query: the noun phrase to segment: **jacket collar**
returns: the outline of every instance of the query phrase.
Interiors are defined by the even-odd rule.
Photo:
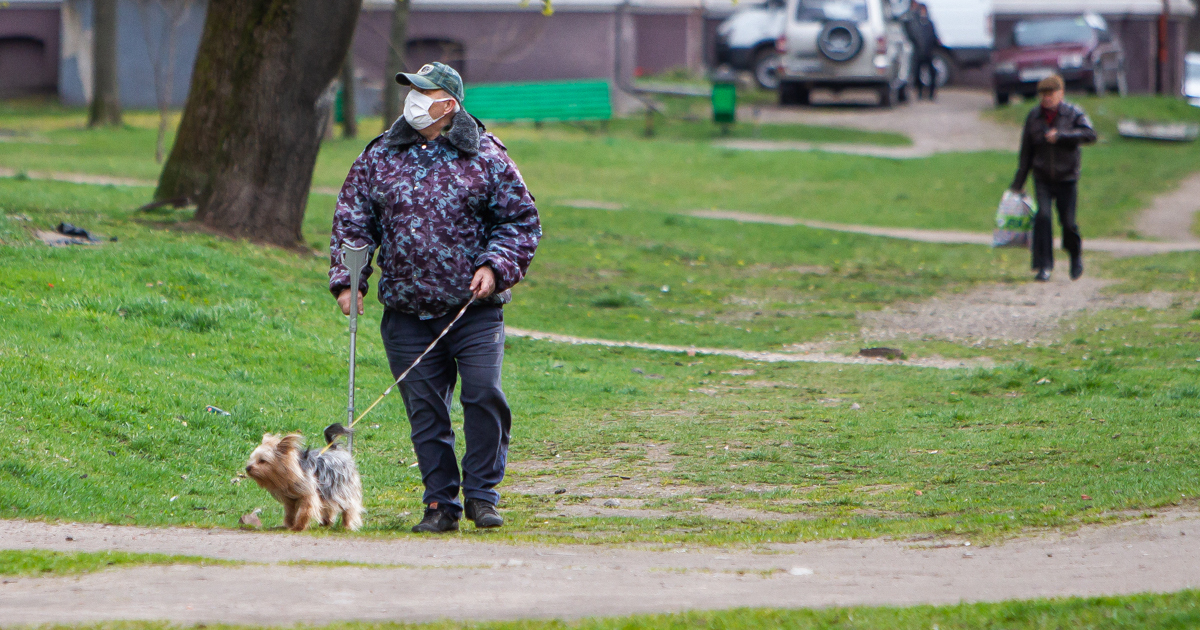
[[[480,135],[485,129],[484,125],[472,115],[460,108],[453,116],[450,128],[443,133],[448,142],[463,154],[472,157],[479,153]],[[386,146],[398,149],[402,149],[421,141],[426,141],[424,137],[408,123],[401,115],[384,135],[384,142]]]

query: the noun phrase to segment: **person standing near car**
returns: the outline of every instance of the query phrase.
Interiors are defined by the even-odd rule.
[[[402,115],[387,132],[370,142],[351,168],[338,197],[332,228],[329,287],[344,314],[356,307],[360,314],[372,269],[368,262],[358,287],[351,287],[341,245],[368,246],[380,269],[379,298],[386,308],[380,321],[384,347],[394,377],[405,371],[471,301],[461,318],[399,385],[411,426],[411,438],[424,485],[424,516],[413,532],[456,531],[462,515],[484,528],[504,524],[496,508],[500,496],[495,487],[504,479],[512,415],[500,383],[505,339],[502,305],[510,301],[510,289],[525,277],[542,233],[535,202],[503,144],[463,108],[464,88],[458,71],[436,61],[413,73],[397,73],[395,81],[410,88]],[[451,420],[451,403],[456,381],[460,381],[465,447],[460,475]]]
[[[937,74],[933,64],[935,50],[941,45],[937,33],[936,28],[929,16],[928,7],[922,3],[914,3],[910,19],[905,22],[906,31],[914,47],[913,59],[914,69],[914,82],[917,87],[917,93],[918,99],[922,98],[925,89],[928,89],[928,97],[930,101],[935,100],[937,83]],[[928,84],[923,80],[928,76]]]
[[[1076,210],[1078,183],[1081,173],[1081,145],[1095,143],[1097,136],[1089,118],[1082,108],[1064,100],[1064,81],[1060,76],[1054,75],[1041,80],[1037,86],[1041,103],[1028,114],[1023,128],[1018,168],[1010,189],[1018,193],[1022,192],[1029,174],[1033,173],[1038,210],[1033,220],[1032,270],[1036,272],[1035,281],[1049,281],[1054,264],[1052,233],[1052,201],[1057,210],[1062,232],[1062,246],[1070,255],[1070,279],[1075,280],[1083,275],[1082,240],[1076,221]]]

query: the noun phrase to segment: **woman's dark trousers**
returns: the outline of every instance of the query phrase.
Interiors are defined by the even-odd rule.
[[[1073,261],[1081,255],[1082,242],[1076,221],[1077,181],[1052,182],[1035,180],[1035,185],[1038,211],[1033,218],[1032,269],[1036,271],[1042,269],[1050,270],[1054,268],[1052,217],[1051,203],[1053,202],[1058,212],[1059,221],[1062,228],[1062,246],[1070,255]]]
[[[501,306],[471,306],[461,319],[399,386],[411,424],[411,437],[425,489],[423,503],[461,515],[462,505],[458,499],[460,488],[465,499],[479,499],[496,505],[500,495],[494,488],[503,480],[510,437],[511,412],[500,386],[504,344],[503,312]],[[386,310],[381,321],[381,332],[393,377],[399,377],[458,313],[458,308],[443,317],[425,320],[390,309]],[[461,477],[455,454],[455,438],[450,415],[452,394],[460,376],[465,445]]]

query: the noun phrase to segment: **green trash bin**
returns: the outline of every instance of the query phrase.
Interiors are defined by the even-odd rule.
[[[714,82],[712,93],[713,119],[715,123],[724,124],[733,124],[736,120],[736,107],[737,103],[736,86],[735,82]]]

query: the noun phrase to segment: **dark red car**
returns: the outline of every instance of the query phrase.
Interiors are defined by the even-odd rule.
[[[1008,46],[998,49],[993,56],[993,81],[996,104],[1005,105],[1013,94],[1029,97],[1035,95],[1037,82],[1053,74],[1061,75],[1069,89],[1086,90],[1098,94],[1111,90],[1126,93],[1125,58],[1121,45],[1112,35],[1103,18],[1093,13],[1074,17],[1026,20],[1016,23]]]

